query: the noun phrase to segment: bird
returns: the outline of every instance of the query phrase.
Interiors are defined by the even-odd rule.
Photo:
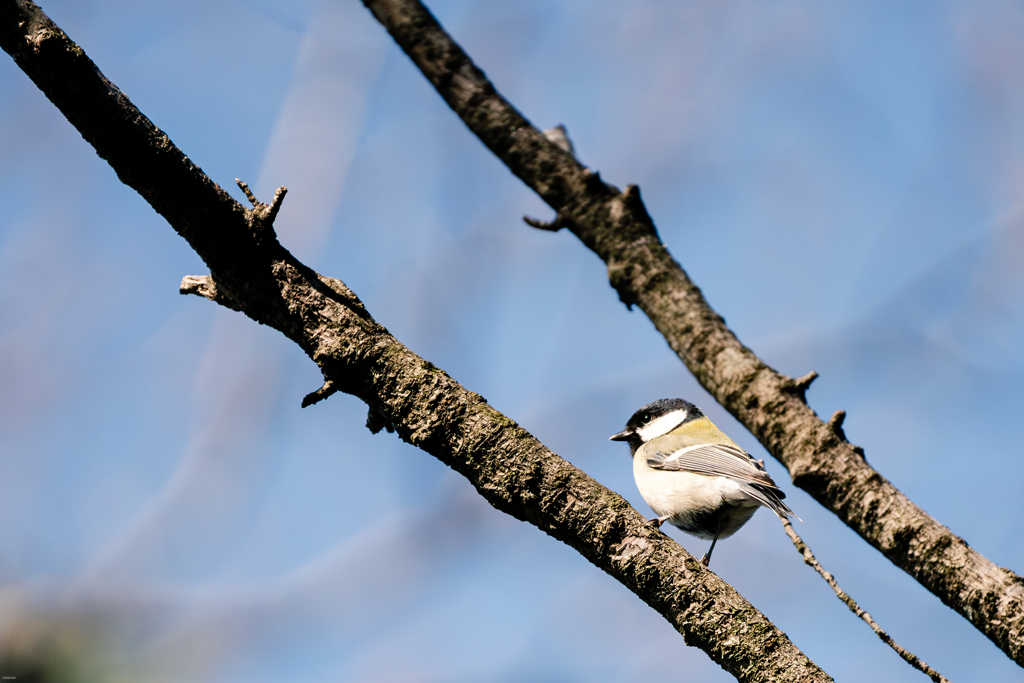
[[[796,516],[783,501],[785,495],[765,470],[763,464],[741,448],[712,423],[699,407],[682,398],[660,399],[644,406],[630,417],[624,430],[608,438],[613,441],[626,441],[630,447],[635,481],[642,496],[657,516],[649,521],[659,528],[666,521],[687,533],[713,542],[701,561],[707,567],[717,541],[734,535],[763,505],[784,520]]]

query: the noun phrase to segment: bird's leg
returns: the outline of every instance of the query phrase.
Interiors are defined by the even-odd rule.
[[[706,554],[702,557],[701,561],[704,566],[709,566],[710,558],[718,539],[722,529],[723,524],[720,524],[710,547]]]
[[[654,525],[656,528],[660,528],[661,525],[671,517],[671,515],[667,515],[659,517],[648,520],[650,524]]]

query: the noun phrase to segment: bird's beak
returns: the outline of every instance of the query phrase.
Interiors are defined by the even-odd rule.
[[[608,440],[617,441],[628,441],[633,434],[632,430],[625,430],[621,432],[613,435]]]

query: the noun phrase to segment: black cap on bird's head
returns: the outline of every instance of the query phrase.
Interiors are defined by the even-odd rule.
[[[682,399],[663,399],[647,404],[635,412],[629,419],[624,430],[610,437],[610,441],[628,441],[632,456],[642,444],[667,433],[687,422],[704,417],[700,408]]]

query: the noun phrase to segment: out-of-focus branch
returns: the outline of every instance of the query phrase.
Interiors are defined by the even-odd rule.
[[[557,212],[555,222],[532,225],[549,229],[566,227],[607,263],[610,282],[626,305],[639,305],[701,384],[787,468],[793,480],[892,561],[971,622],[1019,664],[1024,665],[1024,580],[1011,571],[997,566],[918,507],[865,461],[862,450],[846,441],[839,413],[826,424],[808,406],[804,395],[815,373],[796,380],[778,373],[743,346],[661,242],[636,186],[628,186],[624,192],[609,184],[529,123],[495,88],[418,0],[363,0],[366,5],[465,123],[509,168]]]
[[[283,191],[267,206],[247,192],[253,207],[248,210],[234,201],[194,165],[104,77],[80,49],[32,3],[22,0],[0,0],[0,44],[118,173],[122,181],[138,191],[204,259],[212,275],[184,278],[180,291],[209,298],[275,328],[297,343],[321,367],[326,384],[307,398],[309,404],[339,390],[359,397],[371,407],[368,426],[376,432],[385,427],[462,473],[493,506],[539,528],[572,547],[622,583],[669,620],[689,644],[698,646],[740,681],[832,681],[780,631],[732,588],[645,520],[625,500],[551,452],[525,430],[406,347],[373,320],[355,294],[340,281],[319,275],[299,262],[279,244],[272,225]]]

